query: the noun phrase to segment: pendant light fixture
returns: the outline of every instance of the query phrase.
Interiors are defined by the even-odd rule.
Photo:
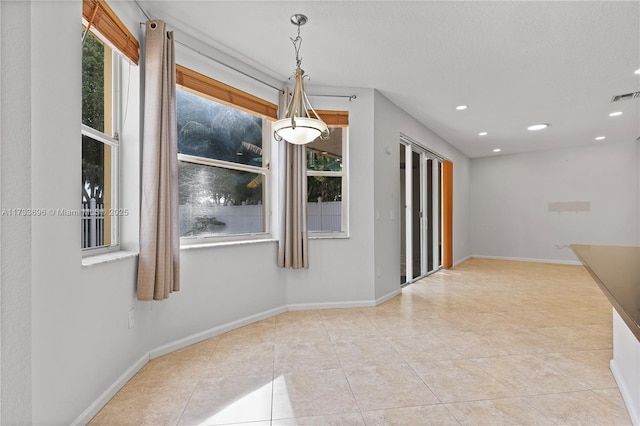
[[[300,27],[306,23],[308,19],[304,14],[295,14],[290,19],[292,24],[298,27],[297,38],[290,38],[293,43],[296,55],[296,68],[294,72],[295,83],[291,99],[288,105],[283,118],[276,121],[273,125],[274,133],[274,137],[279,141],[283,139],[290,143],[301,145],[309,143],[319,137],[324,140],[329,137],[328,126],[321,119],[313,108],[304,90],[303,78],[305,77],[304,72],[300,67],[302,59],[299,56],[299,52],[302,41],[300,34]]]

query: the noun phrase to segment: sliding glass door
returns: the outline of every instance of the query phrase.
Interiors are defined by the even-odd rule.
[[[407,149],[405,144],[400,143],[400,153],[399,157],[400,163],[400,220],[400,236],[401,240],[400,245],[400,281],[401,285],[407,284],[407,232],[408,234],[406,223],[407,210],[406,195],[407,182],[406,175],[406,162],[407,164],[406,155]]]
[[[401,213],[401,284],[407,284],[438,270],[441,266],[441,228],[442,224],[441,215],[441,161],[439,157],[420,146],[404,140],[400,144],[400,191]]]

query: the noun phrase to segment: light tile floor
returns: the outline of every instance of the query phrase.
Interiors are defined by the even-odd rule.
[[[403,289],[402,294],[377,307],[369,308],[288,312],[224,334],[149,362],[132,378],[96,416],[90,424],[215,425],[226,424],[269,425],[436,425],[555,424],[620,425],[631,423],[608,365],[612,355],[612,308],[585,269],[578,266],[472,259],[451,270],[441,271]]]

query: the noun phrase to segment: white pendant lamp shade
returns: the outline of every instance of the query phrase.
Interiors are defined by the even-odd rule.
[[[300,68],[301,60],[298,55],[301,41],[300,33],[300,26],[307,22],[306,16],[298,14],[291,17],[291,22],[298,26],[298,37],[292,40],[296,53],[297,68],[294,71],[295,83],[291,99],[284,114],[283,118],[276,121],[273,125],[274,135],[277,140],[284,140],[290,143],[300,145],[310,143],[319,137],[323,139],[327,139],[329,135],[328,127],[318,115],[311,105],[309,100],[304,90],[304,86],[303,81],[304,71]]]
[[[328,128],[326,124],[320,120],[308,118],[299,118],[295,118],[294,125],[292,125],[292,120],[287,118],[276,121],[273,126],[277,135],[288,142],[295,144],[306,144],[311,142],[320,137],[322,133],[328,131]]]
[[[304,71],[298,66],[294,72],[295,78],[295,84],[291,100],[288,106],[284,118],[276,121],[273,125],[274,131],[278,138],[281,138],[293,144],[306,144],[311,142],[320,136],[324,135],[328,135],[328,127],[319,117],[309,102],[304,90],[303,79]],[[309,110],[315,115],[315,119],[309,116]]]

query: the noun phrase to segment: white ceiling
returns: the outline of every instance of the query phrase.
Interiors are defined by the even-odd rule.
[[[503,154],[594,144],[633,141],[640,136],[640,99],[610,103],[614,95],[640,91],[640,76],[633,73],[640,68],[640,1],[298,1],[139,1],[139,5],[154,18],[165,20],[169,25],[260,69],[285,84],[295,65],[295,56],[290,37],[295,37],[297,28],[288,21],[293,13],[305,13],[310,21],[301,28],[303,68],[313,79],[306,85],[310,92],[313,85],[374,88],[471,158],[494,155],[493,148],[501,148]],[[526,131],[529,124],[548,122],[551,127],[537,132]],[[454,109],[459,104],[469,105],[465,112]],[[620,117],[608,117],[612,111],[623,111]],[[606,136],[605,141],[594,141],[596,136]],[[487,136],[477,136],[482,131],[488,132]]]

